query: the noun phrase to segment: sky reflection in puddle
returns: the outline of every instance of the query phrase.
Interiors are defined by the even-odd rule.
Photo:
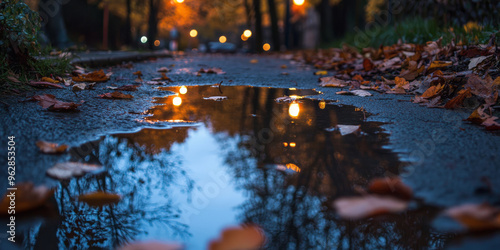
[[[332,201],[339,197],[354,194],[355,186],[364,186],[374,177],[397,173],[404,164],[398,161],[397,155],[381,146],[388,144],[388,137],[376,122],[364,122],[365,112],[354,107],[329,104],[322,101],[298,98],[294,100],[276,101],[278,97],[315,95],[313,90],[262,88],[241,86],[231,87],[196,86],[161,88],[176,94],[154,99],[155,106],[148,110],[146,120],[153,123],[176,120],[198,122],[191,126],[160,129],[147,128],[135,133],[111,135],[71,150],[72,160],[76,160],[103,164],[108,170],[107,174],[80,178],[64,184],[57,194],[63,217],[58,229],[58,244],[64,248],[113,247],[128,241],[150,239],[185,242],[188,249],[202,249],[225,227],[242,223],[256,223],[266,231],[269,249],[391,248],[441,248],[449,236],[436,233],[429,226],[429,221],[438,211],[431,208],[413,209],[401,214],[357,221],[340,220],[331,207]],[[121,194],[123,198],[119,204],[98,209],[79,204],[70,197],[96,190],[107,190]],[[360,125],[362,133],[342,136],[339,131],[330,131],[336,125]],[[207,99],[215,96],[225,96],[225,100]],[[416,239],[407,235],[420,235]]]

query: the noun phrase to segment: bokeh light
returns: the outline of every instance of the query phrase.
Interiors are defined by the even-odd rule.
[[[148,40],[149,39],[145,36],[142,36],[140,39],[140,40],[142,43],[146,43]]]
[[[195,37],[199,34],[198,33],[196,29],[192,29],[190,32],[190,36],[194,38]]]
[[[187,89],[185,86],[183,86],[179,89],[179,93],[182,94],[186,94],[188,90]]]
[[[179,96],[173,98],[173,105],[176,106],[180,106],[182,104],[182,100],[181,97],[177,97]]]
[[[225,43],[227,40],[228,39],[224,36],[220,36],[219,38],[219,42],[221,43]]]
[[[305,2],[305,0],[293,0],[293,2],[295,5],[299,5],[300,6],[304,4]]]
[[[244,36],[248,38],[252,36],[252,32],[251,31],[247,29],[247,31],[246,29],[243,33]]]
[[[183,0],[176,0],[177,3],[183,3],[185,1]]]
[[[250,38],[247,37],[243,34],[241,36],[242,41],[246,41]]]
[[[263,50],[265,51],[269,51],[271,47],[269,43],[265,43],[263,46]]]
[[[290,104],[289,111],[289,115],[294,118],[298,117],[300,110],[299,104],[295,102],[294,102]]]
[[[154,43],[155,46],[159,46],[160,45],[160,41],[159,40],[155,40]]]

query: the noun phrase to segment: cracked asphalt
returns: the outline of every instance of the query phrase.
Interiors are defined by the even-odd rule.
[[[34,143],[39,140],[62,143],[75,147],[109,133],[138,131],[142,127],[161,126],[169,127],[168,123],[152,125],[142,122],[143,114],[152,104],[152,97],[166,95],[153,86],[144,84],[135,91],[133,100],[111,100],[96,98],[99,94],[113,91],[106,86],[120,86],[134,83],[134,71],[141,70],[145,81],[159,76],[158,68],[175,64],[172,71],[167,74],[174,82],[167,85],[204,85],[222,82],[222,86],[235,85],[315,89],[323,93],[310,98],[339,101],[334,105],[352,105],[363,108],[371,114],[369,121],[384,122],[383,128],[390,134],[390,149],[398,153],[402,161],[410,162],[401,173],[405,183],[412,187],[417,197],[430,205],[446,207],[466,203],[488,202],[500,206],[500,134],[488,132],[481,127],[465,123],[462,119],[467,118],[472,110],[460,110],[431,109],[409,102],[412,96],[382,94],[372,91],[373,96],[367,97],[336,95],[338,88],[318,87],[318,77],[313,74],[314,70],[311,66],[303,65],[273,56],[231,55],[187,55],[135,63],[132,69],[117,67],[103,68],[114,73],[107,83],[98,83],[94,90],[79,91],[77,96],[69,89],[45,89],[25,94],[27,96],[45,93],[55,95],[59,100],[75,102],[85,101],[79,108],[79,112],[63,113],[46,111],[34,102],[18,102],[26,97],[4,96],[0,108],[0,156],[0,166],[7,166],[7,136],[16,136],[16,182],[32,181],[38,184],[53,185],[57,184],[42,173],[56,163],[70,159],[68,154],[58,155],[41,154]],[[199,68],[220,67],[226,74],[203,74],[199,77],[194,74]],[[2,191],[7,187],[7,172],[6,167],[0,173]],[[480,192],[490,185],[492,192]],[[500,242],[498,232],[493,241]],[[258,63],[251,63],[251,59],[257,59]],[[280,67],[287,64],[286,70]]]

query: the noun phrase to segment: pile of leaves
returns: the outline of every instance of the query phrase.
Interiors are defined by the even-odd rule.
[[[482,125],[489,130],[499,130],[500,126],[495,115],[498,111],[498,93],[500,86],[500,52],[495,43],[496,38],[493,34],[487,45],[463,46],[456,45],[453,41],[447,45],[443,45],[440,39],[436,41],[431,41],[424,45],[398,43],[391,46],[382,46],[377,49],[371,48],[366,48],[359,52],[354,48],[347,46],[325,50],[297,52],[294,56],[294,60],[312,64],[318,69],[317,75],[325,75],[326,71],[332,71],[334,76],[325,76],[319,78],[320,85],[326,87],[349,88],[350,93],[354,90],[373,90],[381,93],[394,94],[405,94],[416,95],[411,101],[428,107],[452,109],[465,107],[475,109],[468,121]]]

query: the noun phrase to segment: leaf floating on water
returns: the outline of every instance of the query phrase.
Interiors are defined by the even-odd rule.
[[[115,204],[119,202],[121,200],[121,196],[117,194],[105,192],[103,191],[98,191],[78,196],[78,200],[86,203],[91,206],[95,206],[98,207],[111,204]]]
[[[146,241],[144,242],[136,242],[130,243],[118,249],[119,250],[181,250],[185,249],[183,245],[172,243],[165,243],[157,241]]]
[[[382,195],[389,195],[401,199],[406,200],[410,200],[413,195],[412,189],[403,183],[400,178],[396,177],[393,178],[387,177],[383,178],[376,178],[370,181],[368,189],[371,193]]]
[[[261,228],[257,226],[253,225],[244,225],[237,227],[231,227],[223,230],[219,238],[211,241],[208,247],[209,250],[224,250],[247,249],[260,249],[264,245],[265,241],[265,236]]]
[[[67,150],[68,146],[64,144],[50,143],[52,142],[42,141],[38,141],[37,140],[36,145],[40,150],[42,152],[48,154],[58,154],[63,153]]]
[[[341,95],[354,95],[364,97],[368,96],[372,96],[373,95],[369,92],[365,90],[354,90],[350,91],[340,91],[336,92],[336,94]]]
[[[97,95],[100,97],[104,99],[132,99],[133,97],[133,96],[129,94],[125,94],[121,92],[117,91],[114,91],[116,92],[101,94],[103,95]]]
[[[290,103],[296,101],[297,99],[301,99],[300,97],[296,96],[282,96],[284,97],[279,97],[275,99],[276,102],[281,103]]]
[[[15,192],[15,210],[16,214],[24,212],[41,207],[43,205],[47,202],[47,200],[53,196],[54,190],[50,189],[45,186],[41,186],[35,187],[33,183],[29,182],[19,183],[12,188],[18,188]],[[0,203],[0,215],[8,215],[11,198],[7,195],[11,195],[9,190],[3,197]]]
[[[340,132],[342,136],[354,133],[359,132],[360,128],[360,125],[337,125],[336,127]]]
[[[399,200],[391,197],[387,197],[375,195],[367,195],[359,197],[341,198],[334,201],[334,206],[341,217],[345,219],[351,219],[356,220],[370,217],[383,214],[401,212],[406,210],[408,206],[408,202]]]
[[[104,168],[100,165],[91,164],[76,162],[64,162],[62,163],[58,163],[53,166],[46,171],[47,175],[55,179],[62,180],[66,180],[70,179],[74,177],[79,177],[84,175],[88,173],[96,173],[102,171]]]
[[[219,101],[225,100],[228,98],[225,96],[213,96],[209,97],[203,97],[204,100],[208,100]]]
[[[468,229],[472,231],[480,231],[493,230],[500,229],[500,209],[492,206],[488,204],[466,204],[450,208],[443,213],[457,221],[463,225]]]

